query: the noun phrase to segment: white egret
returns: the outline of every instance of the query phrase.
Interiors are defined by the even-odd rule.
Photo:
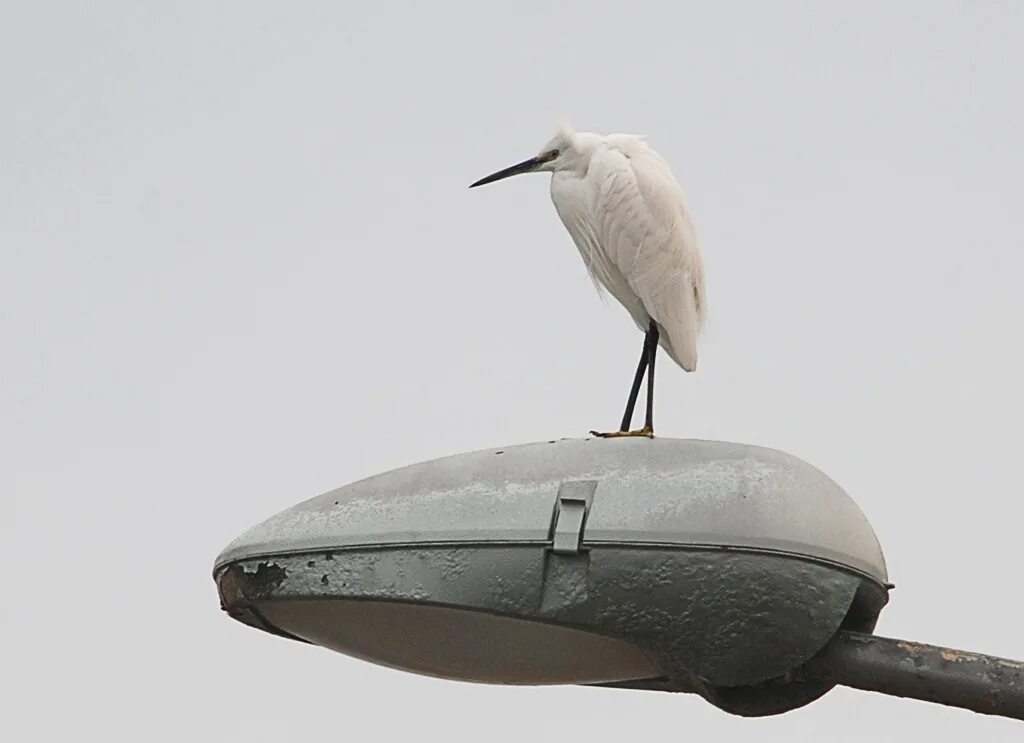
[[[556,210],[575,243],[597,288],[603,287],[624,306],[646,337],[619,431],[608,433],[590,432],[598,436],[653,436],[653,398],[655,358],[659,344],[679,366],[689,373],[697,368],[697,338],[706,314],[703,261],[683,192],[665,161],[638,136],[623,134],[602,135],[577,132],[563,126],[536,156],[474,182],[471,188],[523,173],[551,171],[551,194]],[[645,427],[630,431],[635,404],[645,372],[648,378]]]

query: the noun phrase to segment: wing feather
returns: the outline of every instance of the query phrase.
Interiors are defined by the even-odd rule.
[[[648,314],[662,329],[662,345],[677,363],[689,372],[695,369],[697,361],[697,338],[705,316],[703,265],[693,225],[682,191],[664,160],[641,140],[627,135],[614,135],[607,138],[608,148],[592,158],[588,179],[592,177],[600,182],[593,210],[598,240],[609,260],[619,271]]]
[[[706,313],[703,266],[693,224],[686,206],[685,197],[666,162],[641,139],[630,135],[609,135],[592,155],[584,175],[556,172],[551,180],[552,199],[561,218],[572,237],[596,286],[605,288],[624,306],[643,331],[652,317],[662,329],[660,344],[681,367],[692,372],[697,364],[697,338]]]

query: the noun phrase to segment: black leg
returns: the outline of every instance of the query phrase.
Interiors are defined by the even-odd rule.
[[[645,335],[644,343],[627,403],[626,407],[619,430],[623,432],[630,430],[632,418],[640,387],[649,362],[649,335]]]
[[[645,424],[645,428],[653,434],[653,410],[654,388],[655,364],[658,347],[659,330],[654,320],[652,318],[647,336],[649,343],[648,355],[647,394],[647,402]]]
[[[600,432],[592,430],[590,434],[602,438],[609,438],[641,436],[653,437],[653,383],[654,363],[658,346],[659,330],[653,318],[645,335],[643,348],[620,427],[617,432]],[[648,379],[647,392],[646,423],[644,428],[636,431],[630,430],[633,415],[641,384],[646,373]]]

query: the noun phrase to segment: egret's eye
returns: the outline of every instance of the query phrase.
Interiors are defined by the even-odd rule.
[[[549,161],[555,159],[559,156],[560,153],[558,149],[554,149],[548,153],[548,157],[547,158]]]

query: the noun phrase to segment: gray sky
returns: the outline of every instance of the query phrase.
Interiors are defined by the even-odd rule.
[[[258,633],[221,615],[210,573],[213,558],[238,532],[295,502],[384,469],[460,451],[578,434],[617,423],[642,338],[620,306],[599,300],[549,201],[546,176],[527,176],[474,192],[468,182],[535,153],[563,116],[581,130],[643,132],[673,166],[688,195],[707,260],[710,318],[696,375],[659,364],[659,434],[724,439],[782,448],[820,467],[852,493],[876,528],[897,587],[878,632],[1024,659],[1020,580],[1022,387],[1024,132],[1024,6],[1015,1],[897,3],[506,3],[504,9],[478,3],[5,3],[0,33],[0,540],[7,610],[0,614],[2,724],[14,740],[384,740],[421,733],[427,740],[635,739],[642,735],[727,740],[1020,740],[1021,724],[839,688],[801,711],[758,721],[730,717],[693,696],[573,688],[509,689],[423,679]]]

